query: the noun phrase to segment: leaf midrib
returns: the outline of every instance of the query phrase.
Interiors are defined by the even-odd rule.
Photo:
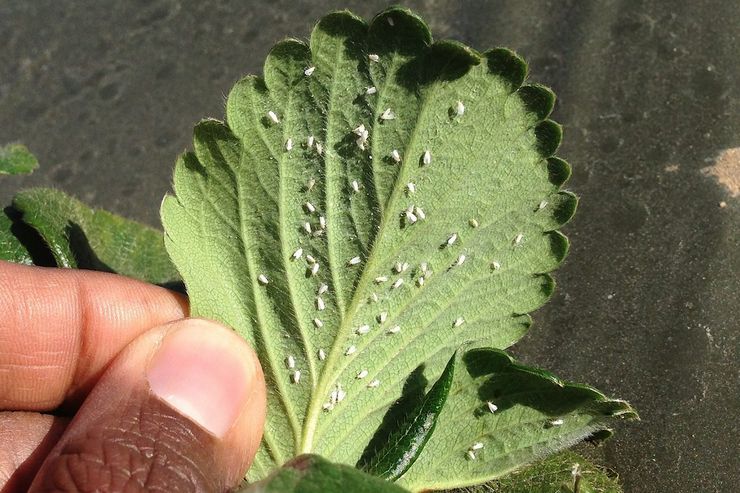
[[[357,283],[354,292],[349,308],[345,311],[340,312],[340,322],[337,332],[337,336],[330,351],[316,389],[315,395],[323,395],[328,391],[329,387],[341,374],[344,368],[337,373],[328,371],[333,365],[342,352],[343,344],[346,340],[348,329],[345,321],[353,319],[345,315],[356,313],[360,299],[357,293],[363,292],[373,271],[379,255],[377,248],[371,248],[370,254]],[[311,451],[313,446],[313,438],[318,426],[318,417],[321,410],[321,401],[317,399],[312,399],[304,424],[304,438],[301,448],[301,453],[307,453]],[[398,188],[399,178],[406,172],[407,163],[411,162],[407,153],[403,157],[403,161],[399,165],[399,171],[396,176],[392,192],[387,203],[392,204],[403,190],[402,186]],[[429,96],[436,91],[438,86],[434,84],[434,90],[427,92],[420,107],[417,122],[422,119],[422,115],[428,107]],[[382,237],[385,230],[392,221],[388,221],[388,215],[383,213],[375,239]],[[407,148],[411,148],[415,142],[419,125],[417,124],[410,135]],[[327,129],[332,129],[331,122],[327,120]],[[327,227],[327,238],[331,227],[331,223]],[[332,96],[336,85],[332,84]],[[330,98],[331,105],[334,98]]]
[[[338,265],[331,247],[333,235],[333,221],[329,220],[326,228],[327,244],[327,254],[331,276],[338,308],[339,322],[335,341],[324,365],[318,384],[314,386],[308,409],[304,421],[302,441],[299,448],[299,453],[308,453],[312,450],[314,434],[322,400],[319,396],[326,394],[325,382],[327,371],[333,361],[336,347],[340,332],[344,327],[345,321],[344,299],[338,276],[338,269],[332,268]],[[324,202],[328,220],[335,211],[329,207],[331,196],[330,191],[332,187],[327,185],[333,182],[328,178],[331,168],[329,164],[332,150],[330,145],[333,127],[332,122],[334,113],[335,99],[337,83],[335,83],[335,79],[340,60],[344,58],[343,51],[338,48],[334,63],[330,64],[334,68],[331,79],[332,83],[329,95],[329,104],[327,110],[327,121],[324,139],[326,146],[323,160],[327,178],[325,182],[327,184],[324,188],[325,198]]]

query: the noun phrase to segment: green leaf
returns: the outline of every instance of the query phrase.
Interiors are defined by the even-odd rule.
[[[193,151],[179,158],[174,173],[175,195],[166,197],[162,207],[166,247],[187,285],[193,315],[215,319],[233,327],[257,349],[268,383],[268,417],[262,445],[249,475],[250,481],[262,478],[296,454],[314,452],[336,462],[355,464],[410,378],[418,374],[427,382],[437,380],[450,356],[462,346],[507,348],[521,337],[532,323],[527,313],[541,306],[551,295],[555,284],[547,274],[559,265],[568,251],[568,240],[556,230],[575,213],[576,197],[559,189],[569,174],[568,164],[551,156],[560,140],[560,126],[546,119],[553,105],[553,92],[536,85],[521,86],[527,71],[525,63],[510,50],[496,49],[481,54],[456,42],[434,42],[425,23],[404,9],[390,8],[368,24],[348,12],[329,14],[313,30],[309,44],[287,39],[273,48],[264,65],[264,78],[248,76],[236,84],[227,100],[227,123],[207,119],[196,126]]]
[[[636,418],[634,410],[624,401],[609,399],[591,387],[563,382],[546,371],[521,365],[513,361],[505,352],[495,349],[476,349],[467,352],[461,359],[447,402],[438,419],[437,429],[414,465],[398,482],[413,491],[425,489],[440,489],[479,484],[504,475],[539,458],[570,446],[607,426],[607,422],[615,417]]]
[[[0,212],[0,260],[29,265],[33,265],[33,260],[28,250],[14,233],[15,222],[9,216],[7,210]]]
[[[302,455],[292,460],[269,477],[259,482],[248,486],[237,491],[245,493],[400,493],[408,491],[394,484],[364,473],[350,466],[334,464],[316,455]]]
[[[585,458],[571,451],[563,451],[537,463],[507,475],[504,479],[498,480],[476,487],[467,488],[459,493],[530,493],[534,492],[543,493],[622,493],[621,489],[616,478],[611,477],[602,467],[595,465]]]
[[[437,419],[445,403],[453,381],[456,356],[453,354],[440,377],[414,409],[404,416],[397,423],[394,419],[394,430],[389,434],[381,427],[375,437],[381,442],[378,447],[372,439],[356,467],[381,478],[395,481],[407,471],[414,463],[432,435],[436,425]]]
[[[0,148],[0,174],[7,174],[11,175],[26,174],[32,173],[38,166],[37,158],[22,144],[8,144]]]
[[[9,205],[0,212],[0,259],[20,264],[52,267],[57,265],[45,243],[36,230],[24,223],[21,219],[21,212]]]
[[[22,191],[15,196],[13,206],[22,213],[23,222],[38,231],[50,250],[59,267],[76,268],[113,272],[152,283],[176,287],[179,277],[164,248],[163,234],[155,229],[104,211],[92,209],[81,202],[57,190],[39,188]]]

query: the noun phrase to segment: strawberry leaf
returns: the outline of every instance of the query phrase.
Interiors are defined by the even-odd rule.
[[[16,222],[19,228],[33,228],[45,243],[58,267],[78,268],[111,272],[170,287],[177,287],[179,277],[164,248],[162,232],[134,221],[129,220],[106,211],[92,208],[58,190],[38,188],[21,191],[13,199],[13,209],[22,215]]]
[[[559,190],[570,173],[568,164],[553,156],[561,140],[561,127],[548,119],[555,96],[541,85],[523,85],[527,65],[510,50],[496,49],[480,53],[453,41],[434,42],[425,22],[403,8],[390,8],[367,23],[348,12],[331,13],[316,24],[308,44],[290,38],[273,47],[265,62],[264,77],[249,76],[236,83],[227,100],[226,122],[205,119],[195,127],[193,149],[179,158],[174,173],[175,194],[166,197],[161,210],[167,249],[187,285],[193,315],[216,319],[234,328],[254,346],[260,357],[268,384],[268,417],[262,446],[247,477],[260,480],[298,453],[316,453],[343,464],[355,464],[409,383],[417,377],[423,391],[428,382],[437,381],[454,352],[482,346],[504,349],[520,339],[532,322],[528,314],[551,296],[555,284],[548,274],[564,260],[569,242],[557,229],[571,218],[578,202],[573,194]],[[524,464],[602,425],[585,420],[580,428],[566,426],[559,443],[557,428],[548,447],[514,455],[508,465]],[[484,478],[480,471],[457,466],[445,484],[453,486]],[[458,425],[446,421],[447,447],[455,453],[471,444],[452,437]],[[414,472],[416,464],[401,478],[418,489],[429,487]],[[470,408],[480,406],[480,399],[468,396]]]

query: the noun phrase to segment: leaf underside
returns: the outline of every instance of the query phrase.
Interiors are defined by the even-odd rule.
[[[485,346],[504,349],[520,339],[531,324],[528,314],[551,297],[555,282],[546,274],[559,266],[568,251],[568,240],[556,230],[575,213],[576,197],[559,189],[570,173],[567,163],[552,156],[560,143],[561,127],[547,119],[555,100],[551,91],[538,85],[523,85],[527,65],[511,51],[500,49],[479,53],[452,41],[434,42],[424,22],[404,9],[390,8],[367,23],[347,12],[329,14],[315,26],[309,44],[289,39],[276,45],[266,59],[263,78],[248,76],[236,84],[228,97],[226,123],[206,119],[194,129],[194,149],[177,160],[174,176],[175,193],[161,205],[166,247],[187,286],[193,315],[217,319],[238,330],[258,351],[268,384],[268,417],[263,442],[247,478],[259,480],[297,454],[312,452],[339,463],[355,464],[393,405],[416,378],[422,387],[436,380],[455,350]],[[579,429],[565,427],[544,435],[527,422],[512,435],[528,441],[530,433],[553,440],[491,470],[507,471],[598,427],[587,419],[587,409]],[[482,477],[483,454],[474,467],[464,462],[456,469],[458,486]],[[421,489],[428,467],[417,462],[401,480]],[[481,401],[472,396],[466,406],[477,410]],[[447,438],[450,453],[460,452]]]
[[[96,270],[116,273],[148,282],[174,288],[180,283],[178,274],[165,250],[161,231],[102,210],[93,209],[60,191],[52,189],[37,188],[21,191],[14,197],[12,210],[22,216],[15,221],[16,228],[32,229],[40,236],[36,241],[43,241],[53,257],[53,261],[58,267]],[[27,255],[28,262],[21,259],[6,259],[30,264],[31,256]],[[40,246],[28,244],[31,248]]]

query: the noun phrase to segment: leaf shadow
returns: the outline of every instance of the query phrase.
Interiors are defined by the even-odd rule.
[[[12,206],[8,206],[3,209],[3,213],[11,222],[10,232],[23,246],[30,255],[33,265],[47,267],[56,267],[57,264],[48,246],[37,230],[25,223],[22,219],[22,212]]]
[[[70,248],[75,258],[77,268],[118,274],[118,272],[105,262],[101,260],[95,251],[82,227],[77,223],[70,220],[65,228],[65,235],[68,239]],[[168,282],[158,283],[157,285],[186,295],[185,283],[181,281],[170,281]]]
[[[444,41],[435,43],[427,49],[423,56],[419,56],[410,60],[400,67],[397,73],[396,82],[409,91],[418,91],[422,87],[435,82],[449,82],[460,78],[467,74],[471,68],[479,63],[479,59],[470,52],[457,43]]]
[[[522,367],[513,362],[506,354],[495,350],[480,349],[468,351],[463,357],[464,366],[473,379],[485,378],[478,385],[477,393],[482,404],[474,410],[475,417],[480,418],[490,413],[487,402],[495,404],[497,414],[518,405],[530,408],[551,417],[562,416],[575,411],[594,401],[594,390],[584,386],[564,384],[545,371]]]

